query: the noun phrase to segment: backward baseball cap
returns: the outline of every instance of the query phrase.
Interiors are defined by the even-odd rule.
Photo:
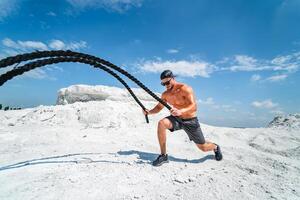
[[[171,70],[165,70],[161,73],[160,78],[161,80],[165,78],[172,78],[176,77]]]

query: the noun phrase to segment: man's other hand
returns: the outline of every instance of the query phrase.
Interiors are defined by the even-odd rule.
[[[174,116],[178,116],[182,115],[182,113],[179,109],[173,108],[169,111],[172,113],[170,114]]]

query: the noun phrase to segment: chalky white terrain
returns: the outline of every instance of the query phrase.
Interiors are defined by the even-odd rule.
[[[39,199],[145,199],[251,199],[300,199],[300,142],[299,115],[288,116],[289,120],[282,120],[278,118],[266,128],[233,128],[217,127],[201,124],[205,137],[218,143],[222,148],[224,159],[220,162],[215,161],[212,153],[203,153],[189,140],[185,132],[181,130],[173,133],[167,132],[167,146],[170,162],[160,167],[154,167],[150,164],[157,156],[159,149],[156,133],[157,124],[158,120],[170,114],[167,109],[156,115],[150,115],[150,124],[146,124],[145,119],[140,108],[125,89],[103,86],[94,87],[79,85],[60,90],[57,104],[65,104],[53,106],[42,106],[22,110],[0,111],[0,199],[14,200]],[[137,96],[148,109],[158,103],[141,90],[136,89]]]

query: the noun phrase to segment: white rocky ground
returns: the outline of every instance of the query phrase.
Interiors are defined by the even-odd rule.
[[[300,199],[300,129],[252,128],[241,129],[233,128],[215,127],[201,124],[204,133],[206,138],[221,145],[224,156],[224,160],[220,162],[215,161],[212,153],[203,153],[191,142],[183,131],[179,131],[172,133],[168,132],[168,151],[170,158],[170,162],[160,167],[153,167],[150,162],[156,158],[159,148],[156,136],[156,126],[159,119],[169,114],[167,110],[157,115],[150,116],[150,124],[146,124],[140,108],[131,98],[119,97],[120,93],[113,88],[115,99],[106,98],[102,101],[78,102],[73,104],[52,106],[45,106],[15,111],[0,111],[0,199],[22,200],[33,199],[164,199],[294,199]],[[146,98],[142,101],[149,109],[157,103]]]
[[[273,119],[268,125],[268,127],[272,128],[281,129],[287,129],[285,130],[294,129],[299,129],[300,131],[300,114],[290,114],[286,116],[278,116]]]

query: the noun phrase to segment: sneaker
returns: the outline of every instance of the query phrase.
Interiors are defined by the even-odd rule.
[[[215,159],[218,161],[222,160],[223,156],[222,155],[221,150],[219,145],[215,144],[217,147],[218,148],[214,150],[215,155]]]
[[[152,165],[155,166],[160,166],[165,163],[166,163],[170,162],[168,160],[168,155],[167,154],[165,155],[162,154],[158,156],[157,159],[152,162]]]

